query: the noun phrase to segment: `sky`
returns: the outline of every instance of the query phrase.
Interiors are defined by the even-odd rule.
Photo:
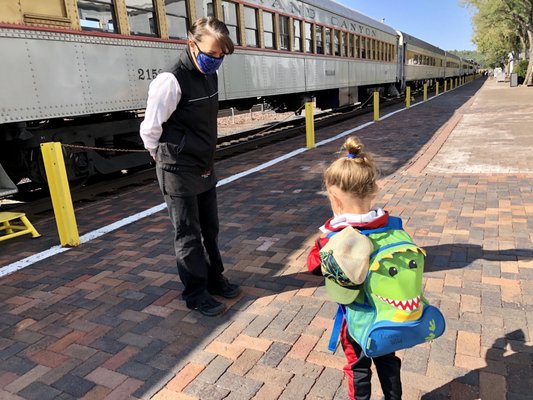
[[[380,22],[385,17],[385,23],[393,28],[407,33],[445,50],[475,50],[475,45],[471,42],[472,32],[472,26],[471,19],[472,11],[460,4],[460,0],[335,0],[338,2],[356,10]]]

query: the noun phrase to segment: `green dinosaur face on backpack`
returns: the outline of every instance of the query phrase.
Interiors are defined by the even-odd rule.
[[[422,296],[422,279],[424,268],[424,251],[415,245],[405,231],[396,230],[384,233],[369,236],[375,247],[380,249],[371,259],[370,271],[366,281],[367,291],[373,299],[379,318],[400,322],[418,319],[422,312],[423,307]]]

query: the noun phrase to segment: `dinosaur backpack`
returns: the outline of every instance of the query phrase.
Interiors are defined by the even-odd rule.
[[[326,289],[331,298],[339,304],[328,349],[335,352],[343,320],[347,323],[348,334],[360,345],[365,356],[376,357],[432,340],[442,335],[445,329],[445,320],[439,309],[429,304],[422,294],[422,277],[424,268],[425,252],[413,242],[409,235],[403,230],[401,218],[389,217],[387,226],[376,229],[359,231],[351,227],[344,228],[341,232],[331,232],[329,242],[320,250],[321,268],[326,281]]]

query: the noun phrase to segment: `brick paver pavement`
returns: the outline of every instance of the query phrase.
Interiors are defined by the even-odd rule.
[[[173,262],[170,225],[165,210],[73,249],[0,279],[0,399],[244,399],[346,399],[342,350],[332,354],[326,350],[336,305],[328,301],[320,278],[305,273],[305,257],[321,223],[330,215],[320,177],[342,142],[342,138],[219,188],[221,231],[220,244],[229,277],[243,286],[243,296],[226,302],[230,309],[221,317],[211,319],[189,311],[180,298],[181,285]],[[426,296],[441,308],[447,320],[446,334],[434,342],[400,352],[405,399],[529,399],[533,388],[533,244],[532,160],[527,151],[533,147],[533,136],[528,128],[533,114],[532,89],[479,80],[412,109],[397,114],[357,132],[377,158],[383,175],[377,204],[404,218],[406,228],[428,252],[425,286]],[[155,184],[77,209],[80,231],[86,232],[162,202]],[[302,146],[302,137],[217,163],[220,178],[245,170]],[[1,244],[1,266],[47,247],[57,239],[50,233],[42,239],[21,238]],[[366,116],[317,132],[317,141],[368,121]],[[53,232],[53,222],[50,218],[35,222],[42,232]],[[376,400],[381,397],[377,381],[372,381]]]

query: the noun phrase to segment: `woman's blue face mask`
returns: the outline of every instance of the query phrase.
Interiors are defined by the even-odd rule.
[[[198,51],[198,53],[196,57],[196,61],[198,65],[204,74],[208,75],[216,73],[216,72],[224,60],[224,56],[218,57],[214,57],[207,54],[201,51],[201,50],[196,42],[194,42]]]

